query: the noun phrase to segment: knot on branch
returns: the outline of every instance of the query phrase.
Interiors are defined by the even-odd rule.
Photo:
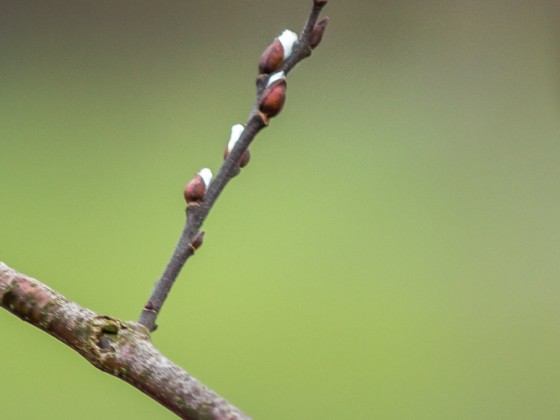
[[[97,368],[118,377],[122,377],[126,376],[128,370],[126,364],[123,364],[123,350],[132,343],[136,344],[140,341],[144,341],[151,342],[148,330],[143,326],[135,322],[124,322],[118,319],[103,315],[99,315],[94,317],[91,321],[90,326],[89,344],[85,353],[84,351],[84,357]]]

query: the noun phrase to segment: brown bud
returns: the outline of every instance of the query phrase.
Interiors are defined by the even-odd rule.
[[[325,17],[315,24],[315,25],[311,32],[310,37],[310,45],[312,49],[316,48],[319,44],[321,41],[327,25],[329,21],[329,17]]]
[[[325,6],[328,2],[328,0],[313,0],[315,5],[320,6]]]
[[[241,168],[243,168],[249,163],[250,159],[250,152],[248,148],[243,154],[240,160],[239,164]]]
[[[276,38],[265,50],[260,57],[258,66],[260,73],[270,74],[280,69],[284,59],[284,50],[282,45],[280,41]]]
[[[239,164],[240,168],[244,167],[249,163],[250,159],[250,152],[248,148],[247,150],[245,150],[240,160]],[[230,154],[230,152],[229,147],[226,147],[224,151],[224,161]]]
[[[199,249],[203,242],[203,240],[205,232],[201,231],[199,231],[195,236],[190,246],[193,252],[193,253],[198,249]]]
[[[298,35],[293,31],[286,29],[265,49],[259,60],[259,72],[262,74],[270,74],[279,70],[285,60],[289,58],[293,51],[298,41]]]
[[[269,84],[264,90],[261,97],[259,105],[259,110],[268,118],[276,116],[282,109],[285,102],[287,85],[286,79],[282,77],[277,80]]]
[[[200,203],[204,198],[206,190],[206,186],[204,180],[198,173],[186,186],[184,191],[184,195],[187,205],[196,205]]]
[[[194,178],[186,185],[184,192],[184,196],[188,206],[193,205],[198,205],[204,198],[205,193],[208,186],[212,178],[212,173],[209,168],[204,168],[196,174]]]

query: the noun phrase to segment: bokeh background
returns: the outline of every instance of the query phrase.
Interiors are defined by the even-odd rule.
[[[253,143],[251,164],[227,188],[205,225],[206,237],[202,250],[188,263],[163,310],[153,341],[167,356],[256,419],[558,419],[560,415],[560,25],[560,2],[552,1],[331,1],[324,13],[332,18],[321,47],[289,76],[287,107]],[[183,223],[182,187],[202,167],[219,168],[231,125],[245,122],[253,101],[257,57],[285,27],[300,31],[311,1],[2,1],[0,7],[0,261],[39,279],[87,308],[124,319],[136,319],[176,242]],[[132,387],[95,369],[69,348],[1,310],[0,376],[1,417],[8,419],[170,419],[174,416]]]

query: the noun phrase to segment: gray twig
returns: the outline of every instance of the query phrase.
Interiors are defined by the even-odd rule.
[[[201,226],[208,215],[220,194],[230,180],[239,173],[239,161],[259,131],[268,125],[268,118],[259,109],[265,90],[266,83],[270,75],[261,74],[257,79],[257,97],[246,124],[245,128],[235,146],[220,168],[216,176],[210,184],[203,201],[193,206],[187,206],[185,225],[175,249],[164,271],[155,284],[153,291],[143,309],[138,321],[152,332],[157,328],[156,320],[168,295],[182,268],[191,255],[193,255],[196,248],[192,245],[200,231]],[[293,52],[282,65],[281,69],[286,74],[290,71],[300,62],[311,55],[313,48],[318,44],[327,23],[327,19],[317,22],[320,12],[327,2],[315,0],[311,11]]]

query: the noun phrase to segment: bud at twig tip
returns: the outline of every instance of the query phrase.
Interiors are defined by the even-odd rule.
[[[329,21],[329,17],[325,17],[315,24],[311,32],[310,36],[310,40],[309,40],[311,48],[314,49],[318,46],[322,39],[327,25]]]

